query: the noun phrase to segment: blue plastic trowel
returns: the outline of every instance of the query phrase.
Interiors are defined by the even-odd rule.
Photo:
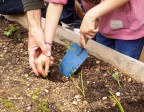
[[[77,43],[73,43],[67,52],[60,64],[59,69],[60,73],[66,76],[69,76],[75,72],[85,60],[88,56],[88,55],[87,51],[83,48],[80,47]]]

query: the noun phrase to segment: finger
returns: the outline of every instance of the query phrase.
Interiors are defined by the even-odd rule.
[[[40,47],[42,51],[46,56],[50,56],[51,55],[50,48],[51,50],[51,45],[49,45],[49,46],[44,43],[40,46]]]
[[[33,56],[29,56],[29,63],[32,69],[36,76],[39,76],[39,74],[35,65],[34,58]]]
[[[45,71],[44,68],[44,63],[40,62],[36,62],[38,61],[34,62],[36,63],[36,66],[38,73],[44,77],[46,77]]]
[[[54,62],[52,61],[50,61],[50,66],[53,65]]]
[[[46,62],[45,65],[45,73],[47,77],[49,70],[49,62]]]
[[[84,35],[81,33],[80,36],[80,40],[79,45],[80,43],[81,47],[86,48],[86,44]]]
[[[87,40],[90,39],[94,38],[95,35],[93,35],[85,34],[86,35],[84,35],[86,39],[87,37]]]
[[[53,56],[50,56],[50,60],[53,61],[54,60]]]
[[[98,32],[98,28],[94,29],[93,29],[88,32],[92,33],[97,33]]]

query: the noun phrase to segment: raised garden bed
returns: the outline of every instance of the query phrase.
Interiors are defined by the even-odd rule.
[[[142,84],[143,80],[138,83],[139,77],[135,80],[127,75],[123,72],[119,71],[118,68],[111,65],[107,63],[102,61],[91,55],[88,58],[74,75],[72,76],[76,83],[73,82],[71,78],[66,78],[60,75],[58,69],[59,64],[64,55],[66,51],[66,47],[63,45],[54,42],[55,50],[53,50],[53,55],[55,59],[54,65],[50,69],[50,74],[46,79],[38,78],[34,75],[28,63],[27,42],[27,30],[17,23],[15,22],[11,22],[1,17],[0,20],[0,73],[0,111],[3,112],[13,111],[16,112],[37,112],[42,109],[44,112],[105,112],[120,112],[119,108],[114,102],[110,100],[109,96],[111,96],[110,91],[115,95],[120,102],[126,112],[143,112],[144,108],[144,85]],[[80,88],[82,85],[80,82],[80,74],[82,70],[82,78],[84,83],[85,97],[84,97],[75,84],[78,84]],[[4,35],[3,33],[8,30],[10,25],[14,26],[17,30],[9,36]],[[119,77],[120,87],[117,82],[111,74],[119,72],[120,79]],[[134,69],[138,71],[134,73],[134,78],[136,73],[143,73],[139,76],[144,76],[143,71],[141,72],[136,69]],[[133,60],[128,64],[134,63],[139,64],[139,62]],[[120,61],[120,66],[124,65]],[[60,40],[54,39],[58,42]],[[66,41],[65,39],[62,41]],[[46,111],[43,110],[47,109]]]

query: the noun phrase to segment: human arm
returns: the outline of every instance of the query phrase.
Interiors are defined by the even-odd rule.
[[[81,46],[83,46],[85,49],[86,45],[86,40],[89,39],[93,38],[98,30],[97,27],[99,27],[95,25],[97,19],[102,16],[109,13],[118,8],[122,6],[128,2],[130,0],[117,0],[119,1],[113,0],[105,0],[98,5],[89,10],[86,14],[81,25],[80,30],[81,31],[80,42],[79,42]]]
[[[55,32],[58,24],[61,13],[63,8],[63,4],[59,4],[50,2],[47,10],[46,17],[46,23],[44,32],[45,36],[45,41],[47,42],[52,43]]]
[[[40,73],[40,72],[38,67],[35,62],[36,60],[42,52],[46,55],[48,55],[49,57],[50,53],[49,46],[45,45],[44,34],[41,23],[41,8],[43,8],[44,4],[43,0],[23,0],[24,8],[25,11],[27,16],[28,26],[29,33],[28,34],[28,46],[29,62],[31,67],[34,72],[38,77]]]

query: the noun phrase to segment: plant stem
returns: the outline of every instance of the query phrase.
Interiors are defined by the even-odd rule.
[[[84,97],[85,97],[85,94],[83,81],[82,75],[83,77],[82,71],[81,69],[81,81],[82,89]]]
[[[124,110],[120,102],[116,97],[110,90],[109,92],[112,96],[114,99],[116,103],[120,109],[121,112],[124,112]]]
[[[79,86],[76,81],[75,81],[71,75],[70,76],[70,77],[72,80],[74,84],[81,92],[84,97],[85,97],[85,95],[83,91]]]

